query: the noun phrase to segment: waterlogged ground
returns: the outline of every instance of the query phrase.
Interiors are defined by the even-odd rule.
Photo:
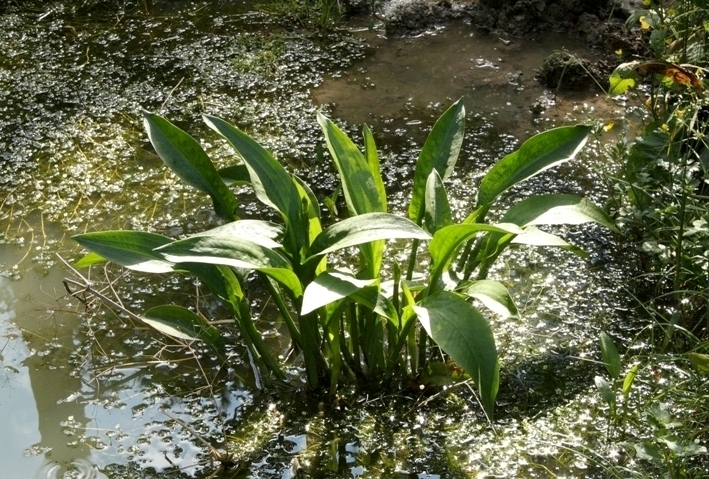
[[[0,477],[207,477],[218,469],[203,441],[233,454],[232,469],[218,477],[517,477],[601,477],[622,452],[604,449],[607,420],[592,382],[598,367],[598,331],[633,324],[622,282],[629,273],[617,266],[613,238],[596,229],[569,230],[567,238],[591,251],[588,262],[561,252],[516,251],[502,258],[495,273],[512,288],[523,319],[492,320],[502,358],[502,380],[495,425],[487,424],[467,382],[454,383],[445,389],[402,385],[402,390],[366,394],[343,390],[338,400],[307,396],[291,387],[260,393],[246,354],[236,337],[227,368],[215,363],[205,351],[177,346],[92,303],[67,300],[61,278],[70,275],[55,254],[74,261],[82,254],[67,238],[76,232],[112,228],[146,229],[174,236],[215,225],[217,220],[204,200],[170,176],[147,144],[139,114],[141,108],[160,112],[197,136],[222,167],[230,161],[228,149],[199,123],[202,112],[221,116],[246,129],[325,197],[337,184],[322,155],[315,113],[320,104],[352,134],[364,120],[372,126],[382,153],[383,173],[396,210],[403,211],[418,149],[436,117],[455,99],[464,96],[468,112],[468,134],[458,170],[450,182],[454,211],[464,217],[475,185],[487,167],[536,130],[601,112],[606,121],[620,116],[593,92],[575,98],[542,91],[533,80],[533,70],[545,55],[559,47],[580,48],[573,42],[557,38],[519,40],[487,36],[467,26],[450,27],[407,39],[386,39],[382,32],[350,31],[322,34],[279,27],[272,19],[247,5],[171,2],[170,7],[149,6],[127,11],[77,11],[59,3],[0,15],[0,364]],[[126,307],[139,313],[164,299],[196,307],[213,319],[223,319],[226,313],[187,278],[151,278],[97,268],[90,278],[113,289]],[[604,159],[596,144],[582,160],[539,178],[510,194],[510,201],[537,191],[577,192],[603,200]],[[287,353],[287,341],[268,304],[256,298],[258,324],[275,350]],[[241,215],[263,215],[244,194]],[[301,374],[294,365],[289,372],[297,385]]]

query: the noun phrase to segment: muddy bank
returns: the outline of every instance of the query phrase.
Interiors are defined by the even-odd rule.
[[[383,13],[388,35],[399,36],[414,35],[453,22],[462,22],[497,36],[504,42],[514,38],[539,34],[558,33],[579,39],[598,52],[599,56],[593,59],[575,58],[555,58],[543,64],[538,79],[545,87],[568,90],[583,90],[596,84],[605,85],[606,79],[615,66],[628,59],[645,56],[647,48],[642,33],[638,30],[628,31],[623,23],[637,7],[636,0],[480,0],[476,2],[460,2],[416,0],[392,0],[385,5]]]
[[[445,0],[436,1],[418,0],[391,0],[385,4],[383,11],[388,33],[398,35],[417,32],[454,20],[460,20],[487,31],[505,36],[519,36],[536,32],[552,32],[576,35],[586,40],[590,45],[614,51],[623,46],[627,47],[630,52],[641,46],[634,41],[635,37],[629,38],[617,30],[623,30],[623,23],[637,7],[634,0],[488,0],[452,2]]]

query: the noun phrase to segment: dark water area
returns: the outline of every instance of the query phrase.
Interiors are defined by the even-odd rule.
[[[596,117],[616,121],[623,115],[594,90],[573,97],[541,89],[532,78],[542,58],[557,48],[582,49],[576,41],[555,37],[524,41],[487,35],[468,25],[449,26],[414,38],[387,38],[380,26],[368,32],[367,19],[352,22],[329,34],[289,28],[245,2],[137,2],[126,8],[111,6],[75,9],[68,3],[17,2],[0,15],[0,360],[0,478],[209,477],[219,465],[202,441],[234,454],[236,467],[216,477],[554,477],[602,477],[585,451],[601,441],[606,423],[593,384],[599,330],[628,320],[627,300],[620,285],[627,274],[611,260],[615,247],[611,237],[596,229],[561,231],[591,253],[587,263],[564,252],[518,249],[502,258],[493,274],[511,287],[523,319],[505,320],[490,318],[504,365],[497,423],[488,425],[467,382],[423,391],[416,387],[376,393],[342,391],[337,400],[305,394],[294,387],[260,392],[246,352],[233,330],[229,366],[221,366],[204,348],[179,346],[92,302],[83,304],[67,295],[61,280],[71,274],[56,255],[73,262],[83,254],[68,238],[78,232],[120,228],[150,230],[174,237],[218,224],[208,202],[168,173],[149,145],[140,120],[141,109],[159,112],[192,134],[221,167],[233,161],[232,153],[199,119],[204,112],[222,117],[249,132],[294,172],[313,185],[320,200],[336,189],[336,177],[321,152],[323,140],[314,115],[321,108],[355,138],[363,121],[371,125],[382,154],[383,173],[395,212],[404,208],[418,151],[433,122],[457,97],[466,99],[468,130],[458,169],[448,186],[454,210],[465,216],[480,177],[491,164],[537,130]],[[126,308],[140,312],[161,301],[194,306],[213,319],[226,319],[226,311],[189,279],[147,276],[108,268],[92,268],[90,280],[114,290]],[[602,146],[593,144],[584,159],[544,175],[511,192],[509,201],[540,191],[577,192],[604,199]],[[257,297],[253,305],[257,325],[274,351],[288,354],[288,341],[272,305]],[[265,215],[243,191],[240,215],[250,217]],[[295,386],[303,379],[299,366],[290,364],[287,373]]]

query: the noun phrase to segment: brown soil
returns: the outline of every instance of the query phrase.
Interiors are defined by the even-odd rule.
[[[562,33],[580,38],[600,54],[600,59],[589,60],[565,55],[567,62],[558,57],[547,59],[536,78],[545,86],[556,89],[579,90],[593,81],[604,85],[610,73],[620,62],[644,56],[647,52],[646,43],[641,32],[636,29],[627,31],[624,25],[625,20],[635,7],[630,0],[587,0],[480,0],[476,2],[460,2],[416,0],[393,0],[386,5],[384,14],[389,35],[405,36],[415,34],[440,25],[456,21],[467,23],[505,38],[550,32]]]

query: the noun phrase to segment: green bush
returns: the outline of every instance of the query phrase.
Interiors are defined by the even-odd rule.
[[[709,119],[709,98],[699,78],[685,66],[654,62],[636,62],[619,66],[611,77],[612,93],[622,94],[637,86],[645,75],[650,75],[650,97],[647,103],[652,119],[634,140],[625,147],[619,159],[624,163],[620,180],[615,186],[621,193],[619,219],[635,235],[646,263],[647,279],[652,281],[652,292],[656,310],[669,309],[677,314],[673,320],[698,331],[709,324],[709,209],[709,150],[707,142],[707,123]]]

